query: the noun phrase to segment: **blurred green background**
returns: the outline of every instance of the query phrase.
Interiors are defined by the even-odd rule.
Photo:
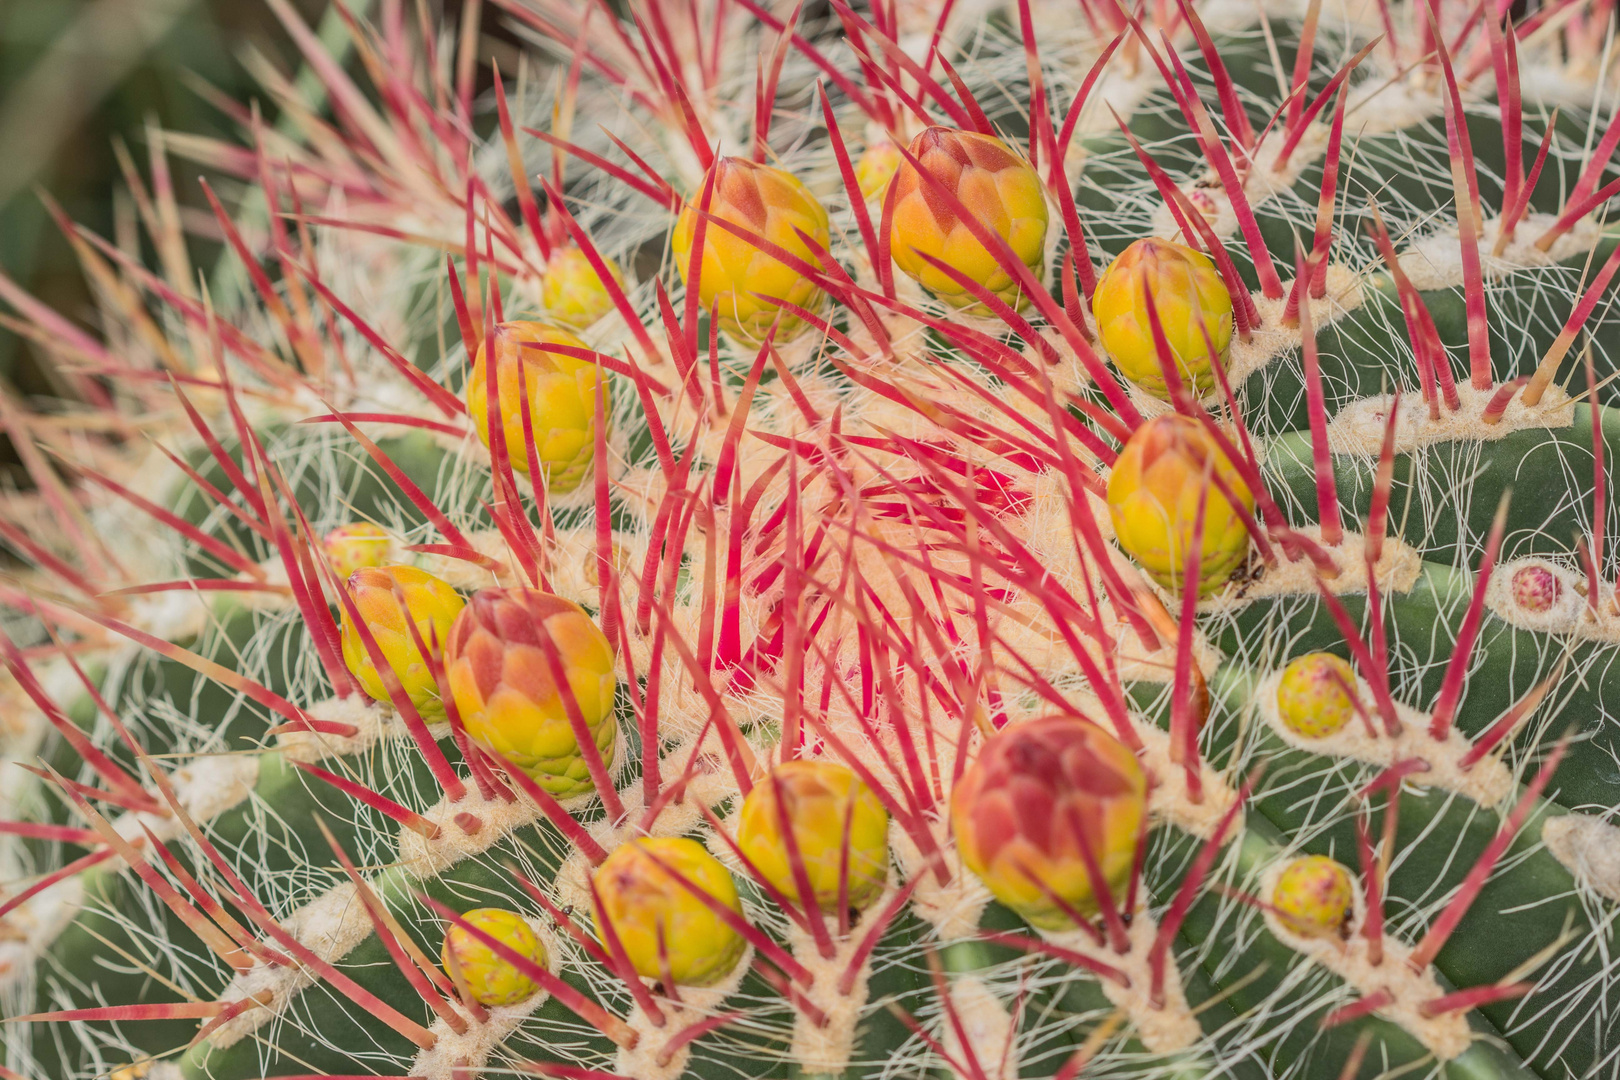
[[[0,0],[0,270],[55,309],[76,318],[89,312],[90,297],[71,250],[44,209],[36,189],[46,189],[73,218],[105,236],[113,234],[120,175],[112,144],[120,138],[145,172],[147,123],[188,131],[229,134],[229,123],[190,88],[188,71],[240,99],[252,96],[252,84],[238,57],[247,42],[291,69],[297,60],[278,22],[261,0]],[[24,343],[0,327],[0,377],[25,395],[52,394],[53,383]],[[175,186],[182,206],[204,207],[194,167],[175,159]],[[307,20],[319,19],[327,0],[292,0]],[[206,242],[194,252],[207,266]]]

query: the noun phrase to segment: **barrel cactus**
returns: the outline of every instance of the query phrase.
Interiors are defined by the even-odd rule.
[[[1620,1059],[1613,932],[1620,887],[1620,558],[1612,541],[1617,369],[1613,3],[1170,1],[1133,6],[1025,0],[493,2],[526,49],[475,95],[478,39],[398,0],[348,5],[320,34],[271,0],[305,54],[302,80],[263,70],[279,121],[225,101],[236,141],[169,132],[132,184],[129,229],[105,239],[61,220],[102,300],[95,314],[52,312],[0,275],[6,322],[54,364],[59,398],[0,397],[0,419],[23,469],[4,494],[0,746],[0,973],[6,1078],[553,1077],[1141,1077],[1607,1077]],[[188,154],[218,177],[210,221],[178,213],[164,153]],[[194,273],[183,227],[225,242],[218,264]]]

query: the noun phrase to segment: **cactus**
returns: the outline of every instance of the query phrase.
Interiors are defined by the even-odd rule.
[[[92,322],[52,311],[0,275],[4,319],[54,364],[59,397],[0,393],[0,421],[22,466],[4,494],[0,700],[0,1077],[220,1080],[314,1076],[1141,1078],[1604,1077],[1620,1051],[1609,931],[1620,895],[1620,664],[1615,309],[1613,4],[1166,2],[1132,7],[998,0],[784,7],[734,2],[495,0],[532,53],[475,96],[479,39],[394,0],[354,6],[323,37],[274,0],[308,68],[298,81],[260,64],[280,121],[232,105],[236,139],[166,132],[129,180],[129,228],[108,241],[60,219],[103,303]],[[179,212],[168,153],[216,172],[208,221]],[[225,245],[217,264],[194,276],[183,225]]]

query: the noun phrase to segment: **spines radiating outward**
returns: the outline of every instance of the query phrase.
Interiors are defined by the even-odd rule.
[[[525,54],[479,99],[477,4],[456,27],[397,0],[342,8],[339,56],[281,0],[267,0],[302,51],[303,80],[257,64],[281,121],[220,98],[235,139],[154,131],[149,164],[125,170],[137,221],[109,242],[54,212],[102,300],[91,321],[51,311],[0,274],[4,319],[60,376],[49,401],[0,388],[0,421],[22,466],[1,511],[0,980],[8,1026],[0,1077],[186,1080],[313,1076],[852,1077],[1601,1077],[1620,1051],[1607,932],[1619,894],[1620,545],[1614,544],[1616,176],[1611,0],[1563,0],[1515,10],[1459,3],[1066,5],[1045,0],[837,0],[817,11],[738,0],[496,0]],[[168,158],[182,154],[212,173],[206,220],[182,213]],[[188,236],[226,241],[219,264],[194,277]]]

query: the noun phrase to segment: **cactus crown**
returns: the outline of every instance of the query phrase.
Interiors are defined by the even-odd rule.
[[[1563,0],[1521,10],[1463,2],[1059,4],[1038,0],[886,0],[787,10],[746,0],[494,1],[537,47],[481,101],[472,94],[477,20],[459,37],[399,0],[348,6],[323,38],[273,0],[306,55],[307,80],[264,71],[285,120],[271,129],[244,107],[236,142],[169,133],[130,192],[144,236],[69,234],[105,303],[93,326],[47,309],[0,274],[5,319],[54,361],[62,396],[43,403],[0,392],[0,420],[29,475],[4,495],[0,718],[0,980],[8,1026],[0,1077],[225,1080],[297,1076],[824,1077],[1591,1077],[1612,1072],[1620,994],[1606,943],[1619,890],[1619,556],[1613,542],[1616,372],[1612,0]],[[164,152],[186,153],[233,181],[202,223],[176,204]],[[226,241],[220,265],[194,279],[182,225]]]

